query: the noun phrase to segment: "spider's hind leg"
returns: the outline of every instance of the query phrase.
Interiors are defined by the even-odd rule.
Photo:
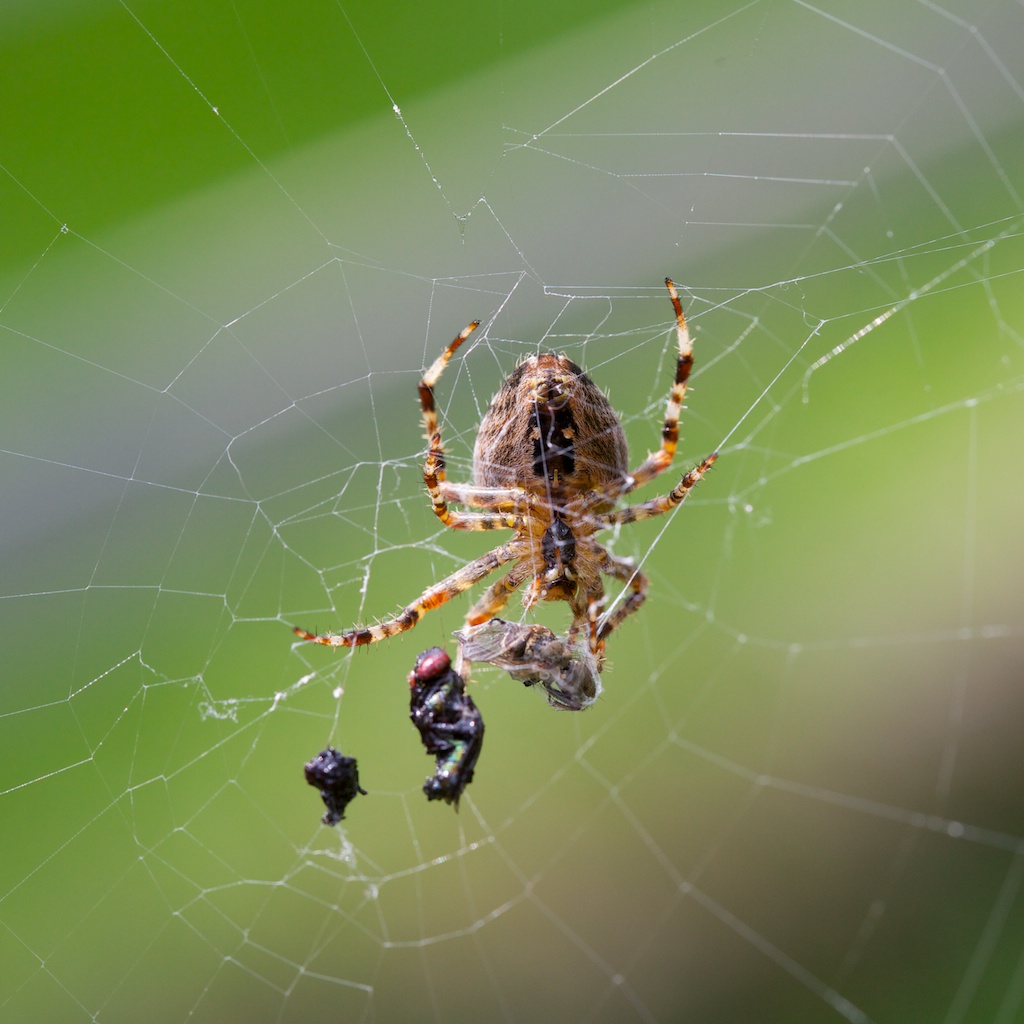
[[[455,351],[479,325],[480,321],[473,321],[451,342],[425,373],[418,386],[426,438],[428,442],[432,441],[435,435],[439,435],[436,407],[434,397],[434,387]],[[442,459],[440,479],[444,479]]]
[[[473,321],[450,343],[423,376],[418,386],[425,435],[429,448],[424,467],[424,483],[430,495],[434,512],[445,525],[455,528],[484,529],[493,527],[480,525],[471,525],[466,517],[450,512],[440,487],[445,482],[446,474],[444,454],[437,414],[434,391],[436,384],[455,351],[479,325],[479,321]]]
[[[444,463],[440,433],[433,435],[424,468],[424,482],[432,503],[432,510],[444,525],[450,528],[468,530],[487,530],[504,528],[517,530],[522,528],[522,515],[506,509],[517,509],[522,502],[519,492],[497,493],[492,499],[483,498],[475,501],[473,506],[488,510],[482,513],[464,512],[450,509],[445,495],[445,491],[454,492],[453,500],[463,499],[463,504],[474,500],[474,489],[448,484],[444,478]]]
[[[693,364],[693,346],[680,301],[674,284],[671,279],[666,277],[665,284],[668,289],[676,318],[677,354],[675,377],[668,401],[662,431],[662,444],[659,450],[649,456],[631,475],[631,481],[625,493],[634,490],[660,474],[672,463],[678,443],[680,414],[687,390],[687,384]]]

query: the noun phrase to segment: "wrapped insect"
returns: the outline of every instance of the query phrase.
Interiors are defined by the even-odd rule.
[[[448,655],[442,648],[434,647],[420,654],[409,677],[410,691],[410,718],[418,730],[427,752],[436,758],[435,775],[427,779],[423,787],[428,800],[442,800],[456,807],[465,788],[472,780],[482,744],[484,729],[482,717],[471,698],[465,691],[465,680],[453,669]]]
[[[333,826],[344,819],[344,810],[357,794],[367,795],[359,784],[357,761],[352,757],[345,756],[332,747],[328,747],[306,764],[304,770],[307,782],[318,789],[327,809],[321,820],[324,824]]]
[[[496,617],[476,626],[469,626],[453,634],[460,641],[462,657],[468,662],[479,661],[492,664],[508,672],[512,678],[531,686],[539,683],[545,689],[550,705],[559,709],[578,711],[586,708],[595,701],[603,690],[596,660],[585,638],[577,643],[559,637],[549,629],[537,624],[514,624]]]

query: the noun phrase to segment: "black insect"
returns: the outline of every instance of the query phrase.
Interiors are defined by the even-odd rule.
[[[427,779],[423,787],[428,800],[442,800],[456,807],[465,788],[472,780],[482,744],[484,729],[482,717],[471,698],[465,691],[465,680],[453,669],[448,655],[442,648],[434,647],[420,654],[409,677],[410,691],[410,718],[418,730],[427,752],[436,758],[435,775]]]
[[[343,755],[332,747],[328,747],[305,765],[304,769],[307,782],[318,789],[327,809],[321,820],[324,824],[332,826],[344,818],[344,810],[357,794],[367,795],[359,784],[357,759]]]

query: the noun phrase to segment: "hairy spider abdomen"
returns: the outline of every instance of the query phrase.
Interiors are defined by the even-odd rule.
[[[474,480],[478,486],[502,488],[517,487],[549,497],[553,492],[577,493],[606,488],[618,494],[628,473],[628,454],[624,432],[606,396],[579,366],[563,355],[548,353],[526,358],[506,379],[481,423],[474,451]]]

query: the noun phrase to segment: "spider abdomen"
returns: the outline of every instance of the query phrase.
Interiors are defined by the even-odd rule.
[[[527,358],[511,373],[493,400],[481,424],[474,451],[474,480],[478,486],[502,488],[516,487],[546,495],[558,490],[573,493],[609,488],[617,493],[628,473],[628,454],[624,432],[606,396],[580,367],[565,356],[548,353]]]

